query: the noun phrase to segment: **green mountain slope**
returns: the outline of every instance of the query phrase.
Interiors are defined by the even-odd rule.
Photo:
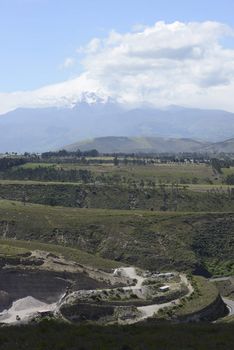
[[[216,153],[222,153],[220,152],[229,153],[234,153],[234,138],[230,139],[229,139],[222,142],[218,142],[213,144],[208,145],[204,147],[204,151]]]
[[[185,138],[177,138],[147,137],[114,137],[110,136],[108,137],[104,137],[96,138],[82,142],[78,142],[64,147],[62,147],[69,151],[75,151],[79,149],[83,151],[85,150],[96,149],[102,153],[122,153],[131,153],[144,152],[142,153],[156,152],[160,153],[167,152],[194,152],[198,151],[205,146],[209,146],[209,143],[194,140]]]

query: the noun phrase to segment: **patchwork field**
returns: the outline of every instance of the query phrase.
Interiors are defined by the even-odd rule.
[[[94,178],[103,175],[108,177],[119,178],[124,177],[127,179],[134,179],[138,181],[142,180],[153,180],[157,182],[162,182],[169,183],[173,182],[184,183],[191,183],[194,181],[200,183],[206,183],[212,181],[219,183],[219,180],[209,165],[205,164],[184,164],[180,163],[144,165],[124,165],[114,166],[113,163],[99,164],[86,164],[64,163],[60,164],[54,163],[27,163],[14,168],[11,175],[13,177],[17,177],[17,169],[32,170],[39,168],[62,170],[87,170],[91,172]]]

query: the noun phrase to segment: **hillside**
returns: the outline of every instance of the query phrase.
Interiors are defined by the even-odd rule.
[[[181,140],[179,144],[177,140],[178,151],[186,146],[190,149],[196,148],[196,141],[190,141],[196,139],[217,142],[233,137],[234,133],[234,114],[219,110],[208,110],[185,108],[172,106],[162,110],[151,107],[142,107],[130,109],[116,103],[111,100],[103,101],[98,100],[93,104],[83,101],[69,108],[38,108],[18,109],[0,116],[0,152],[8,152],[12,151],[23,152],[41,152],[60,148],[64,145],[68,145],[78,141],[92,138],[103,137],[110,135],[115,136],[120,136],[124,135],[131,138],[147,136],[147,139],[133,141],[138,143],[135,145],[130,141],[129,148],[146,149],[150,149],[165,145],[163,140],[158,140],[156,144],[149,137],[189,139],[188,141]],[[170,149],[175,145],[173,140],[166,148]]]
[[[228,192],[227,188],[219,186],[201,186],[201,191],[198,186],[191,187],[188,185],[175,186],[167,185],[169,186],[141,187],[127,187],[126,184],[115,184],[114,187],[107,184],[98,185],[92,184],[58,183],[43,182],[7,181],[0,181],[0,198],[21,201],[25,198],[30,203],[79,208],[108,209],[119,209],[132,210],[139,209],[143,210],[166,211],[173,211],[175,210],[179,212],[188,211],[201,212],[199,211],[226,212],[234,211],[234,197],[232,193]]]
[[[104,258],[119,261],[153,270],[168,269],[188,270],[209,274],[233,274],[233,241],[234,219],[233,214],[227,213],[165,213],[145,211],[130,211],[91,209],[77,209],[27,204],[25,206],[20,203],[0,200],[0,234],[4,239],[35,240],[42,242],[64,245],[83,250],[89,253],[95,253]]]
[[[174,138],[152,137],[121,137],[110,136],[104,137],[96,138],[79,142],[63,147],[65,150],[73,152],[78,150],[85,151],[95,149],[102,153],[164,153],[169,152],[173,153],[188,152],[211,153],[234,153],[234,138],[218,142],[210,142],[185,138]]]
[[[220,152],[229,153],[233,153],[234,151],[234,138],[230,139],[229,139],[222,142],[219,142],[207,145],[204,147],[204,151],[215,153],[222,153]]]
[[[183,138],[179,139],[173,138],[151,137],[113,137],[109,136],[109,137],[94,138],[93,140],[89,140],[72,144],[65,147],[64,148],[69,151],[76,151],[78,148],[82,151],[93,149],[97,150],[101,153],[143,153],[156,153],[173,152],[177,153],[182,152],[193,152],[200,151],[204,147],[208,147],[209,143]]]

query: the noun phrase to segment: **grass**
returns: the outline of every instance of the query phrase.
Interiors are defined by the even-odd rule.
[[[67,185],[69,186],[76,185],[76,186],[80,183],[76,182],[68,182],[50,181],[46,181],[22,180],[10,180],[0,179],[0,185],[41,185],[39,184],[44,185]]]
[[[24,245],[21,247],[13,245],[10,241],[10,244],[8,241],[0,240],[0,258],[16,257],[23,254],[29,253],[31,251],[28,249],[26,249]]]
[[[220,187],[213,185],[185,185],[173,186],[169,185],[165,186],[133,186],[125,183],[113,185],[96,183],[88,184],[76,183],[56,182],[18,181],[0,180],[0,197],[7,199],[21,201],[25,199],[27,202],[50,205],[60,205],[68,207],[79,207],[116,209],[127,209],[160,210],[195,211],[234,211],[234,203],[233,196],[227,187]]]
[[[217,177],[213,172],[212,167],[206,164],[176,163],[139,165],[135,164],[115,166],[111,164],[84,165],[73,163],[58,164],[54,163],[42,163],[27,163],[19,167],[26,169],[23,173],[17,175],[24,180],[0,180],[0,197],[5,199],[31,202],[40,204],[84,208],[129,209],[181,211],[186,212],[191,211],[234,212],[234,204],[233,195],[230,190],[233,186],[222,185],[222,176]],[[76,182],[71,180],[77,177],[71,174],[66,177],[67,172],[63,170],[63,177],[58,175],[61,169],[66,170],[87,170],[91,172],[86,179],[88,183]],[[51,178],[43,173],[37,174],[27,170],[34,170],[39,167],[45,168],[50,167],[58,171],[51,176],[61,181],[34,181],[32,179]],[[9,176],[13,179],[17,177],[13,170]],[[62,179],[70,182],[61,182]],[[31,181],[26,179],[31,177]]]
[[[0,200],[0,259],[15,257],[33,250],[41,250],[61,255],[70,260],[101,269],[113,268],[127,264],[160,271],[171,270],[193,271],[222,276],[234,274],[234,201],[227,196],[228,187],[221,184],[222,176],[215,178],[211,167],[206,165],[178,164],[164,164],[141,166],[86,165],[68,164],[27,163],[21,167],[25,169],[34,169],[38,167],[51,167],[67,169],[87,169],[91,171],[96,182],[104,174],[104,185],[56,182],[0,180],[0,196],[15,200]],[[151,324],[122,327],[110,327],[78,326],[44,320],[41,324],[20,327],[0,328],[0,349],[45,350],[53,349],[60,350],[155,350],[177,350],[232,349],[234,339],[233,324],[206,325],[185,325]],[[176,310],[180,317],[201,309],[217,298],[217,288],[202,278],[195,277],[196,292]],[[173,212],[172,181],[181,183],[177,206],[177,212]],[[166,192],[169,212],[156,211],[163,205],[163,194],[160,189],[160,183],[167,183]],[[134,210],[119,210],[129,208],[129,196],[133,196]],[[146,182],[153,181],[157,184],[154,189]],[[21,204],[22,195],[26,195],[26,205]],[[137,184],[136,188],[128,183],[129,179]],[[138,187],[141,180],[145,182],[144,186]],[[77,205],[90,208],[76,209]],[[231,317],[225,322],[234,322]]]
[[[187,188],[190,190],[197,192],[201,192],[216,191],[225,193],[229,190],[228,189],[234,188],[234,185],[216,184],[187,184],[186,187]]]
[[[57,169],[78,170],[87,170],[91,171],[94,177],[102,175],[106,175],[108,177],[119,176],[140,181],[141,179],[146,180],[156,180],[160,182],[172,183],[173,182],[191,183],[196,177],[196,181],[201,184],[208,181],[219,182],[219,179],[216,180],[211,166],[204,164],[186,164],[182,163],[174,164],[176,163],[168,164],[149,164],[144,166],[135,164],[133,165],[123,165],[115,166],[112,164],[94,164],[86,165],[71,163],[58,164],[54,163],[27,163],[18,167],[26,169],[34,169],[40,167],[53,167]]]
[[[212,275],[223,276],[221,275],[225,276],[225,273],[227,276],[231,276],[234,275],[234,261],[233,259],[227,260],[229,259],[219,262],[215,259],[207,259],[205,263],[206,266],[209,271],[211,271]]]
[[[222,191],[226,192],[230,188],[234,188],[234,185],[219,184],[205,184],[207,183],[195,184],[185,183],[183,184],[178,184],[178,188],[181,189],[188,189],[197,192],[206,192],[214,190]],[[70,182],[62,181],[63,182],[55,181],[48,181],[26,180],[14,180],[0,179],[0,184],[3,185],[16,185],[14,184],[23,185],[40,185],[38,184],[47,185],[66,185],[70,186],[74,185],[77,186],[78,184],[85,185],[81,182],[76,182],[68,181]],[[164,185],[169,188],[171,187],[171,183],[168,183]],[[144,188],[149,188],[153,186],[148,186],[147,183],[144,186]],[[162,186],[159,184],[155,184],[156,188]],[[121,184],[126,187],[128,186],[123,183]],[[86,185],[94,184],[94,181],[93,183],[92,183]],[[122,185],[120,184],[122,183],[118,184],[116,185]],[[105,182],[103,185],[105,186]],[[86,167],[83,168],[86,169]]]
[[[30,169],[34,169],[40,167],[46,167],[44,168],[50,167],[54,167],[58,164],[54,163],[33,163],[27,162],[29,163],[26,163],[22,165],[18,166],[19,168]]]
[[[36,241],[11,240],[0,239],[0,257],[13,257],[36,250],[46,251],[47,252],[61,255],[69,260],[75,261],[81,264],[101,269],[112,268],[116,268],[124,265],[117,262],[106,259],[104,259],[97,255],[87,253],[78,249],[52,244],[41,243]]]
[[[117,174],[138,180],[140,179],[147,180],[155,180],[168,183],[175,182],[180,182],[180,180],[183,180],[183,184],[192,181],[195,177],[199,183],[204,183],[206,178],[213,179],[213,173],[211,167],[206,165],[180,164],[179,165],[173,164],[155,164],[157,165],[137,166],[138,165],[130,166],[124,166],[114,167],[104,168],[103,170],[112,174]],[[94,169],[91,170],[94,171]]]
[[[234,261],[232,245],[234,228],[234,214],[226,213],[190,213],[162,212],[97,209],[80,209],[48,206],[32,204],[24,205],[18,202],[0,200],[0,233],[7,238],[30,241],[38,241],[50,244],[57,244],[82,250],[100,257],[146,268],[167,270],[173,268],[181,270],[191,270],[199,268],[209,269],[206,263],[214,261],[217,267],[223,265],[224,261]],[[223,270],[223,274],[230,273],[230,270]],[[215,273],[214,269],[209,271]]]
[[[229,299],[234,300],[234,280],[231,276],[229,279],[218,280],[214,280],[212,281],[218,289],[221,295],[228,298]]]
[[[191,297],[185,298],[182,302],[182,303],[175,313],[178,316],[182,316],[189,315],[204,309],[205,308],[216,300],[219,294],[218,290],[214,284],[208,281],[204,278],[203,277],[195,276],[194,278],[193,276],[193,281],[194,293],[189,296]]]
[[[223,175],[225,176],[229,175],[234,174],[234,167],[229,167],[231,168],[222,168]]]

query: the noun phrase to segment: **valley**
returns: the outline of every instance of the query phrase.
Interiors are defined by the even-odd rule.
[[[234,93],[234,1],[190,0],[120,0],[116,1],[100,0],[0,0],[0,259],[0,350],[234,350],[234,342]]]
[[[87,326],[86,333],[93,327],[100,327],[100,335],[115,326],[127,328],[125,332],[131,332],[131,327],[146,327],[147,339],[151,328],[165,327],[161,332],[166,335],[168,326],[179,324],[191,323],[191,332],[195,332],[195,326],[205,322],[212,327],[213,323],[225,327],[232,322],[232,277],[234,273],[234,214],[233,184],[226,181],[234,174],[231,156],[227,160],[210,158],[206,159],[179,155],[177,160],[170,155],[94,155],[94,151],[85,155],[61,151],[37,155],[5,155],[0,161],[0,340],[2,335],[1,330],[10,325],[16,330],[19,325],[27,335],[31,326],[42,327],[46,322],[57,329],[61,323],[71,331],[75,325],[77,330]]]

